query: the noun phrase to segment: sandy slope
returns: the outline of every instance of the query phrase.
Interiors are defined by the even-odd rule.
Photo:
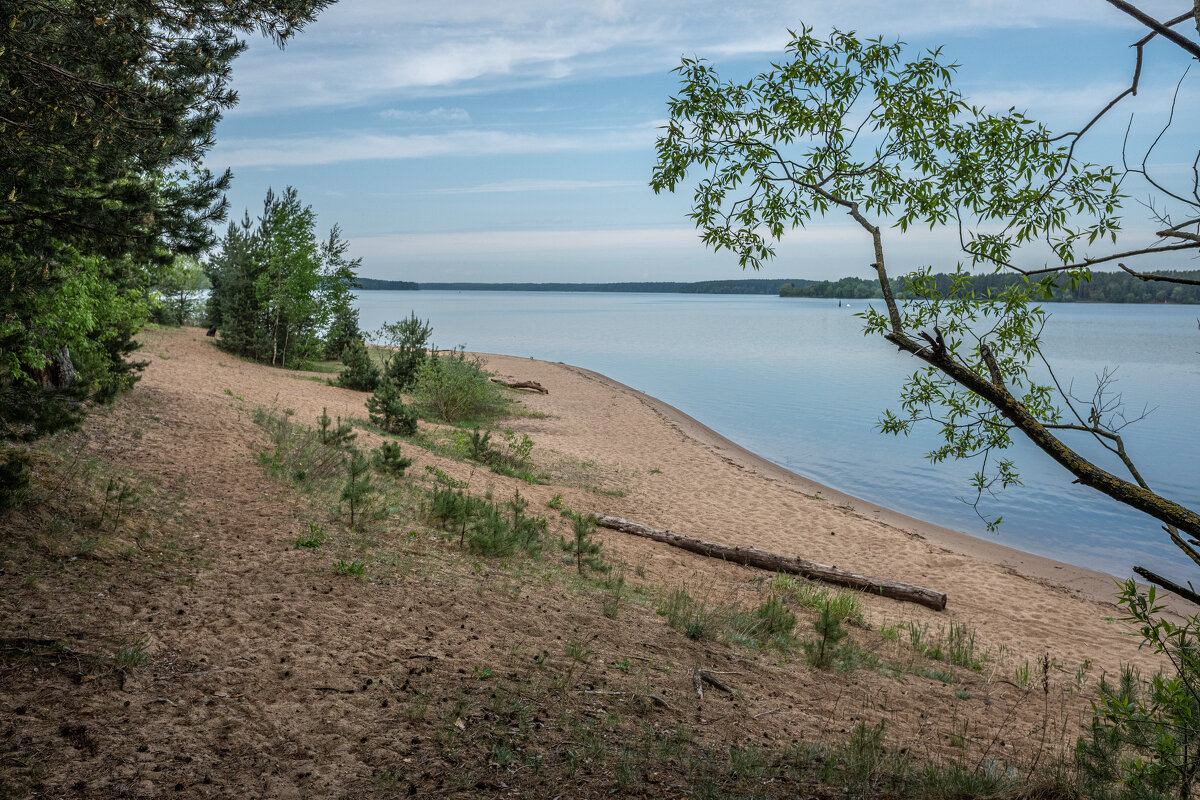
[[[79,445],[117,467],[152,475],[163,491],[181,497],[179,514],[207,559],[188,582],[157,582],[136,572],[99,588],[69,576],[31,581],[11,561],[0,568],[0,627],[5,636],[67,636],[87,650],[89,630],[150,633],[151,665],[122,684],[56,681],[24,663],[6,666],[0,700],[0,753],[35,752],[55,766],[45,783],[52,789],[81,785],[78,796],[161,796],[176,787],[192,796],[322,797],[339,788],[368,786],[382,770],[412,769],[414,791],[437,796],[459,763],[438,745],[429,725],[402,712],[421,691],[433,719],[481,663],[520,682],[541,680],[528,654],[544,651],[563,663],[563,641],[585,640],[595,656],[572,677],[583,685],[663,691],[708,747],[752,737],[764,743],[843,733],[859,721],[888,721],[889,735],[935,752],[953,725],[969,725],[970,758],[1023,746],[1046,721],[1044,707],[1011,681],[1015,667],[1048,653],[1063,686],[1085,660],[1110,673],[1124,660],[1152,665],[1121,626],[1108,621],[1111,578],[982,543],[838,495],[748,454],[674,409],[584,369],[517,358],[487,356],[489,367],[502,376],[542,382],[550,394],[522,396],[524,406],[539,415],[510,421],[535,441],[534,459],[556,479],[552,486],[530,486],[408,447],[419,480],[430,463],[502,498],[517,490],[540,506],[557,493],[575,510],[605,512],[720,543],[745,544],[948,592],[946,613],[879,598],[864,598],[870,620],[927,623],[934,632],[954,621],[969,625],[992,658],[984,674],[950,687],[924,677],[811,673],[799,659],[739,655],[724,644],[689,642],[647,608],[631,608],[615,623],[598,614],[598,602],[541,585],[494,588],[504,571],[424,566],[366,583],[335,577],[325,553],[290,548],[315,513],[296,495],[266,477],[254,458],[265,442],[248,411],[261,405],[312,423],[325,407],[331,416],[364,417],[364,395],[235,359],[213,348],[201,330],[146,332],[143,354],[151,363],[139,385],[111,411],[92,417]],[[698,598],[760,602],[767,590],[764,574],[611,532],[600,533],[609,555],[663,588],[685,584]],[[693,700],[690,673],[696,664],[733,663],[740,695]],[[526,797],[551,791],[529,775],[489,768],[486,748],[475,767],[513,785],[528,780]],[[1063,716],[1078,723],[1086,697],[1062,698]],[[604,665],[623,657],[651,667],[625,675]]]

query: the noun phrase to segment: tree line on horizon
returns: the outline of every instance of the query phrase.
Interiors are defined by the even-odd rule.
[[[750,278],[685,282],[660,281],[650,282],[564,283],[511,282],[507,283],[453,282],[418,283],[410,281],[397,281],[368,278],[359,278],[362,290],[417,290],[476,291],[601,292],[712,294],[753,294],[776,295],[784,285],[806,285],[813,282],[805,279],[772,279]]]
[[[1066,281],[1056,284],[1044,300],[1050,302],[1087,302],[1153,304],[1200,304],[1200,285],[1147,282],[1125,272],[1094,272],[1089,281],[1072,284]],[[813,282],[806,285],[786,284],[780,288],[779,297],[846,299],[883,299],[880,281],[849,276],[836,281]],[[981,296],[995,296],[1025,282],[1025,278],[1019,274],[998,273],[969,276],[968,283],[972,291]],[[939,273],[930,277],[941,297],[956,292],[954,274]],[[907,300],[919,296],[905,277],[897,280],[897,297]],[[1193,281],[1200,280],[1200,270],[1187,271],[1162,271],[1157,274]]]

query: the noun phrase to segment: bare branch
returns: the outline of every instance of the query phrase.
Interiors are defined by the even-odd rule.
[[[1156,34],[1160,35],[1179,46],[1194,57],[1200,59],[1200,46],[1174,31],[1167,25],[1146,14],[1139,9],[1124,0],[1106,0],[1113,6],[1137,20],[1149,28]],[[1189,18],[1190,14],[1183,19]]]
[[[1167,276],[1151,273],[1142,273],[1132,270],[1123,263],[1119,263],[1118,266],[1127,273],[1143,281],[1159,281],[1187,285],[1193,285],[1200,286],[1200,281],[1174,276]]]

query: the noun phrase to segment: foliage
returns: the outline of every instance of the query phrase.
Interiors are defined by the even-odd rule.
[[[1116,686],[1102,679],[1098,699],[1094,704],[1090,739],[1081,739],[1077,748],[1077,761],[1085,772],[1104,783],[1118,779],[1123,788],[1123,797],[1191,797],[1200,766],[1200,651],[1200,618],[1194,615],[1178,623],[1165,618],[1153,587],[1144,595],[1131,579],[1122,584],[1118,602],[1126,612],[1121,619],[1134,625],[1137,634],[1155,653],[1166,657],[1171,671],[1160,671],[1149,680],[1142,679],[1132,668],[1124,667]]]
[[[740,639],[752,641],[756,643],[774,645],[783,650],[789,650],[793,644],[793,633],[797,620],[796,616],[778,596],[770,596],[768,600],[749,612],[736,614],[730,625]]]
[[[404,404],[399,390],[394,382],[385,376],[379,382],[373,394],[366,402],[370,421],[387,432],[396,435],[411,436],[417,432],[417,412]]]
[[[847,633],[843,627],[841,618],[834,612],[828,602],[821,609],[819,614],[813,625],[818,637],[815,641],[803,643],[809,665],[815,668],[822,669],[832,666],[842,640],[846,637]]]
[[[377,469],[385,474],[397,477],[403,477],[406,469],[413,464],[413,459],[402,455],[399,443],[393,442],[384,442],[376,451],[374,455],[374,463]]]
[[[480,507],[481,511],[470,526],[466,544],[471,552],[488,557],[507,557],[519,552],[529,556],[536,556],[540,553],[547,522],[544,518],[526,516],[528,502],[516,492],[513,499],[499,506],[487,503]]]
[[[0,30],[0,183],[0,268],[5,278],[0,299],[0,439],[27,440],[78,422],[84,399],[107,399],[133,381],[132,369],[123,359],[134,347],[132,336],[146,318],[146,293],[153,280],[151,265],[170,265],[177,253],[196,254],[212,243],[208,225],[222,218],[229,175],[215,176],[200,167],[222,113],[237,100],[229,85],[231,62],[246,47],[239,37],[255,29],[281,44],[314,19],[332,0],[199,0],[185,4],[91,4],[38,3],[8,4]]]
[[[347,446],[357,437],[349,423],[344,423],[339,415],[336,421],[336,426],[327,413],[327,408],[323,408],[322,416],[318,418],[318,425],[319,437],[322,444],[338,447]]]
[[[353,338],[344,348],[341,352],[341,359],[346,368],[338,374],[337,383],[341,387],[358,391],[375,391],[380,381],[381,374],[361,338]]]
[[[349,243],[341,237],[340,225],[334,224],[326,241],[321,242],[320,255],[323,265],[323,271],[318,288],[318,300],[323,319],[327,321],[324,338],[325,344],[323,359],[337,359],[351,342],[363,338],[358,326],[359,310],[353,305],[354,299],[351,290],[359,287],[357,272],[361,265],[361,259],[347,259]]]
[[[415,384],[419,368],[429,358],[428,350],[430,346],[432,330],[427,320],[423,322],[416,317],[415,312],[410,312],[410,317],[393,323],[385,323],[375,334],[375,338],[389,350],[383,373],[402,390],[411,389]]]
[[[349,525],[352,529],[356,524],[356,518],[361,516],[361,511],[367,504],[369,495],[373,490],[370,478],[370,465],[367,459],[359,449],[354,447],[349,447],[345,458],[346,482],[341,494],[341,500],[349,507]]]
[[[498,506],[488,500],[470,495],[462,488],[443,486],[434,489],[429,502],[429,517],[448,531],[458,530],[459,544],[473,553],[490,557],[507,557],[519,552],[531,556],[537,556],[542,548],[547,522],[544,518],[527,516],[528,502],[516,492],[512,500]]]
[[[423,413],[443,422],[452,423],[473,420],[478,421],[497,416],[506,409],[506,401],[497,386],[491,383],[479,357],[469,357],[459,349],[446,354],[431,355],[418,367],[413,400]]]
[[[848,214],[874,246],[873,270],[883,296],[882,308],[870,307],[863,313],[866,333],[880,336],[925,364],[903,385],[899,410],[885,411],[879,427],[890,434],[908,435],[920,424],[933,423],[941,440],[927,455],[931,460],[974,459],[978,467],[971,480],[977,510],[984,495],[1020,482],[1014,462],[1002,456],[1017,431],[1087,485],[1163,522],[1173,543],[1197,561],[1200,555],[1179,532],[1200,538],[1200,514],[1151,490],[1135,467],[1118,432],[1128,423],[1103,374],[1092,397],[1077,398],[1055,378],[1039,346],[1046,315],[1040,304],[1057,290],[1074,291],[1090,277],[1091,263],[1200,247],[1193,187],[1173,193],[1140,169],[1130,168],[1154,190],[1185,206],[1185,222],[1175,223],[1152,204],[1166,242],[1127,253],[1093,257],[1084,250],[1116,238],[1121,197],[1116,171],[1077,161],[1074,146],[1090,126],[1059,137],[1015,110],[994,114],[973,105],[950,87],[955,66],[942,63],[937,49],[904,61],[905,46],[835,31],[823,42],[804,29],[789,42],[787,58],[745,83],[726,82],[704,60],[683,59],[680,92],[669,101],[670,120],[658,142],[658,159],[650,185],[657,191],[677,189],[694,169],[699,172],[691,216],[709,247],[733,250],[742,265],[756,268],[775,254],[773,240],[833,211]],[[917,302],[899,303],[887,269],[881,225],[890,225],[902,236],[913,225],[956,226],[965,259],[948,279],[937,280],[926,267],[906,278],[905,292]],[[1068,437],[1102,445],[1118,460],[1127,478],[1112,473],[1070,448]],[[1021,279],[994,291],[979,291],[969,271],[976,269],[1016,271]],[[1174,277],[1139,273],[1140,279],[1180,282]],[[983,518],[993,528],[1001,518]]]
[[[574,563],[579,574],[582,575],[585,567],[598,572],[606,572],[611,569],[611,565],[604,561],[600,556],[603,544],[593,538],[596,528],[595,521],[590,515],[566,510],[563,515],[569,518],[572,524],[572,539],[560,539],[560,545],[567,554],[568,563]]]
[[[0,247],[0,271],[6,276],[0,294],[0,442],[26,442],[80,422],[87,401],[106,403],[137,380],[137,373],[146,363],[131,363],[126,359],[138,346],[132,338],[147,318],[148,270],[128,258],[110,259],[83,256],[71,248],[56,246],[54,267],[32,271],[25,259]],[[5,459],[12,466],[0,491],[0,504],[7,504],[23,483],[17,455]]]
[[[326,539],[326,534],[318,523],[310,523],[308,532],[298,536],[294,545],[295,549],[310,549],[322,547]]]
[[[170,264],[158,271],[155,287],[159,300],[152,310],[152,320],[162,324],[179,325],[194,324],[199,304],[198,300],[200,293],[212,287],[200,264],[195,258],[178,254]]]
[[[237,102],[229,85],[231,62],[246,47],[238,36],[255,29],[281,44],[314,19],[331,0],[198,0],[185,5],[144,3],[95,5],[28,3],[12,8],[0,30],[0,114],[8,130],[0,140],[0,178],[6,197],[0,208],[1,251],[10,257],[19,254],[23,269],[40,272],[55,260],[50,243],[76,248],[82,254],[118,258],[130,252],[138,260],[150,260],[166,252],[196,252],[208,243],[207,224],[221,217],[229,173],[217,178],[202,169],[183,182],[163,177],[181,165],[199,165],[210,147],[222,111]]]
[[[785,297],[860,299],[876,298],[882,296],[878,280],[863,279],[852,276],[848,276],[837,281],[822,281],[803,286],[797,286],[789,283],[780,288],[779,297]]]
[[[322,338],[328,336],[343,342],[350,334],[351,290],[357,286],[356,271],[361,260],[346,260],[347,245],[335,224],[327,241],[319,242],[315,233],[316,217],[310,206],[302,205],[296,190],[289,185],[279,197],[269,189],[256,225],[247,214],[241,223],[230,225],[216,253],[210,259],[206,268],[213,287],[209,302],[209,319],[221,329],[220,345],[237,355],[282,366],[299,367],[323,356],[330,345]]]

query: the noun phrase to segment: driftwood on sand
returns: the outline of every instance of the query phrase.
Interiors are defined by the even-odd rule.
[[[543,394],[549,394],[548,390],[538,382],[534,381],[508,381],[494,376],[490,381],[515,389],[528,389]]]
[[[591,514],[599,526],[662,542],[694,553],[735,563],[780,572],[785,572],[890,598],[919,604],[940,611],[946,609],[947,597],[944,593],[914,585],[886,579],[875,578],[796,558],[768,552],[752,547],[732,547],[683,536],[669,531],[658,530],[621,518],[600,514]]]

